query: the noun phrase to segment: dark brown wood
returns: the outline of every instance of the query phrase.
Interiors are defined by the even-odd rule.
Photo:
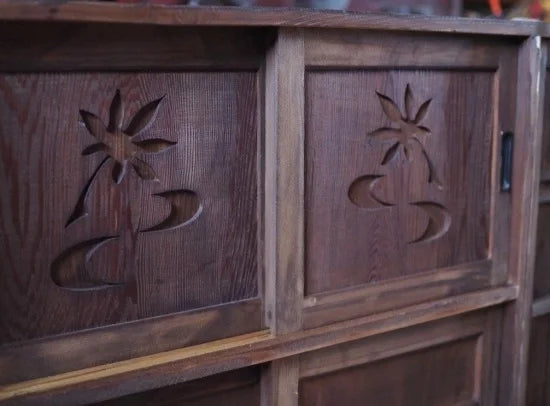
[[[293,9],[267,8],[258,9],[226,7],[168,7],[151,4],[134,5],[115,3],[103,3],[99,5],[93,2],[80,1],[56,4],[44,0],[31,2],[2,2],[0,11],[3,20],[22,20],[90,22],[119,22],[137,24],[215,26],[324,27],[328,28],[377,29],[396,31],[413,31],[418,30],[434,32],[457,33],[478,33],[515,36],[520,35],[528,36],[533,34],[548,35],[550,30],[545,24],[537,22],[512,21],[489,19],[444,18],[440,17],[361,14]]]
[[[270,337],[269,333],[253,333],[249,335],[167,352],[101,367],[0,387],[0,401],[14,399],[27,404],[41,404],[53,400],[72,403],[98,401],[165,386],[227,371],[289,357],[305,352],[328,347],[433,321],[501,304],[516,299],[517,287],[506,287],[444,299],[397,310],[312,329]]]
[[[96,403],[98,406],[123,405],[141,405],[178,406],[183,404],[191,406],[217,406],[221,405],[234,406],[260,406],[260,372],[258,366],[224,373],[201,379],[150,391],[119,398],[115,400]]]
[[[527,393],[527,397],[526,406],[535,406],[550,404],[550,348],[549,344],[550,340],[550,315],[544,316],[533,319],[531,329],[531,339],[529,353],[529,359]]]

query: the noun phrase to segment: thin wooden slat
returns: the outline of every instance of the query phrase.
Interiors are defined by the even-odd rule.
[[[31,404],[42,405],[54,399],[58,403],[94,402],[133,393],[137,390],[143,391],[198,378],[242,367],[259,364],[384,333],[497,305],[517,299],[518,287],[508,286],[425,303],[407,308],[334,324],[318,328],[290,333],[274,337],[265,331],[135,359],[74,372],[0,387],[0,400],[16,399]]]
[[[306,47],[305,62],[309,68],[367,68],[371,67],[412,68],[448,68],[483,69],[492,71],[497,69],[501,60],[509,60],[509,51],[513,51],[513,45],[510,41],[506,43],[490,38],[466,36],[460,37],[452,36],[436,36],[419,33],[415,34],[407,33],[390,35],[386,32],[359,32],[351,30],[326,30],[312,29],[305,32]]]
[[[375,285],[365,285],[335,292],[309,296],[304,299],[304,328],[310,328],[329,323],[412,305],[431,300],[436,300],[451,295],[457,295],[489,287],[489,281],[491,266],[491,260],[444,268],[434,271],[390,281]]]
[[[265,121],[266,125],[266,195],[265,199],[266,211],[265,229],[266,253],[265,293],[266,323],[275,335],[299,330],[302,326],[302,315],[304,252],[304,73],[304,49],[303,32],[295,29],[281,29],[274,44],[268,52],[265,69],[266,83]],[[297,405],[298,365],[293,359],[272,362],[265,370],[262,379],[262,406]]]

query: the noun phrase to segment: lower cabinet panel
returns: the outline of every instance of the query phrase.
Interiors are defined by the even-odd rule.
[[[495,359],[491,343],[495,338],[488,324],[499,320],[496,312],[440,321],[423,326],[419,326],[302,355],[299,390],[299,405],[304,406],[332,406],[336,405],[357,406],[438,406],[492,404],[494,397],[491,383],[494,379],[491,365]]]
[[[96,404],[104,406],[137,406],[144,405],[167,406],[242,406],[260,406],[260,367],[250,367],[183,383],[167,387],[136,394]]]
[[[532,322],[528,376],[527,393],[527,406],[545,406],[550,405],[550,314],[545,316],[534,318]]]

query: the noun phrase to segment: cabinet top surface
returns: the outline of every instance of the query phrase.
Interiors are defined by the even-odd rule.
[[[296,9],[217,7],[161,6],[160,5],[86,2],[54,2],[45,0],[16,2],[0,0],[0,20],[90,22],[190,26],[234,26],[265,27],[315,27],[378,30],[439,32],[444,33],[464,33],[521,36],[537,35],[550,37],[550,24],[534,21],[517,21],[490,19],[470,19],[454,17],[412,16],[396,16]]]

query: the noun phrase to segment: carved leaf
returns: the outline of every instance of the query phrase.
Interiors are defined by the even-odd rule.
[[[170,203],[171,207],[169,215],[160,223],[144,231],[146,232],[165,230],[172,230],[186,225],[195,220],[199,216],[202,211],[202,207],[196,193],[189,190],[178,190],[159,193],[154,195],[165,199]]]
[[[176,144],[176,142],[166,140],[162,139],[149,139],[146,140],[134,142],[134,144],[141,148],[144,152],[148,153],[152,153],[161,152],[170,147]]]
[[[87,147],[82,151],[82,155],[85,156],[93,154],[97,152],[104,151],[106,151],[108,148],[105,144],[101,143],[96,143]]]
[[[87,215],[86,201],[93,181],[99,172],[102,167],[107,163],[110,157],[106,157],[98,166],[82,190],[74,209],[69,218],[65,226],[66,228],[79,219]]]
[[[405,106],[406,118],[410,120],[411,119],[413,115],[412,111],[413,105],[413,96],[409,84],[407,84],[405,94]]]
[[[85,125],[88,131],[94,136],[100,140],[103,140],[105,132],[105,128],[101,120],[97,116],[92,113],[88,112],[84,110],[80,110],[80,114]]]
[[[398,107],[395,104],[390,98],[378,92],[375,92],[378,96],[383,110],[386,115],[391,121],[398,122],[401,120],[401,114]]]
[[[113,131],[122,127],[124,116],[124,107],[119,88],[117,90],[115,96],[114,96],[110,107],[109,124],[109,130]]]
[[[127,163],[125,162],[121,163],[117,161],[115,161],[113,165],[112,172],[112,177],[114,182],[118,184],[122,181],[126,173],[127,169]]]
[[[421,105],[418,111],[414,120],[415,125],[416,124],[419,124],[425,117],[427,113],[429,105],[430,105],[432,99],[429,99]]]
[[[136,157],[131,160],[131,163],[139,177],[145,180],[156,180],[157,178],[155,173],[152,167],[144,161]]]
[[[396,156],[400,143],[398,141],[394,144],[387,150],[381,163],[382,165],[386,165],[389,162]]]
[[[398,130],[396,130],[392,128],[383,127],[373,131],[370,133],[368,135],[380,141],[394,140],[398,138]]]
[[[162,97],[147,104],[140,109],[135,115],[128,126],[125,132],[131,136],[135,136],[149,127],[155,119],[161,102],[165,96]]]

